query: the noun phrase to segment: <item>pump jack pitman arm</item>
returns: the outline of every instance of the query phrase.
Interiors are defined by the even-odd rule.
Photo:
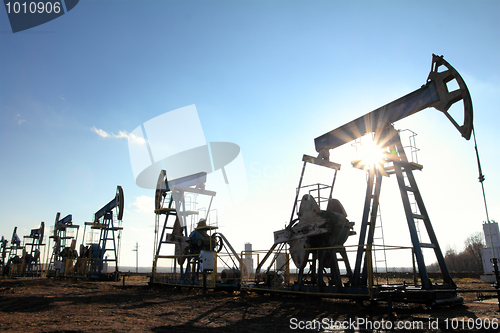
[[[400,120],[426,108],[432,107],[444,113],[466,140],[470,139],[471,134],[473,127],[473,111],[471,98],[467,87],[463,79],[457,71],[441,56],[433,55],[431,70],[427,79],[427,83],[419,89],[348,123],[315,139],[315,146],[317,153],[322,150],[333,149],[360,137],[367,133],[380,131],[389,124]],[[455,103],[463,99],[464,107],[464,124],[460,126],[447,111]],[[449,92],[446,83],[454,79],[458,82],[459,89]],[[446,70],[438,72],[439,66],[445,66]]]

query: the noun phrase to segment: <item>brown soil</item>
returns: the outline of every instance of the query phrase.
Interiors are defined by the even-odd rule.
[[[205,295],[199,290],[150,287],[143,278],[135,277],[135,282],[131,276],[123,287],[122,282],[98,282],[62,280],[39,278],[0,279],[0,331],[5,332],[230,332],[277,332],[290,331],[292,326],[310,328],[314,319],[324,321],[318,331],[352,331],[353,326],[346,330],[335,330],[334,321],[355,321],[359,318],[375,325],[385,322],[389,319],[386,303],[374,305],[366,301],[362,305],[354,301],[295,296],[260,295],[252,293],[230,293],[218,291],[210,291]],[[437,332],[446,332],[446,319],[450,332],[452,321],[461,329],[464,324],[467,331],[477,331],[479,323],[498,322],[499,315],[497,303],[476,302],[476,293],[465,294],[465,305],[455,307],[433,308],[412,304],[394,304],[394,326],[398,321],[409,326],[412,322],[420,322],[425,326],[414,331],[430,331],[429,323],[438,320],[438,329],[431,329]],[[488,285],[470,279],[458,283],[459,288],[492,288]],[[472,326],[467,329],[468,319],[477,320]]]

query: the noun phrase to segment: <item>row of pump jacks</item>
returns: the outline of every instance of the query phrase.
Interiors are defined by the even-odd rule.
[[[49,249],[52,244],[52,252],[46,263],[42,262],[41,255],[45,246],[44,239],[45,223],[41,222],[40,228],[32,229],[29,235],[23,237],[23,243],[17,233],[17,227],[15,227],[10,242],[2,236],[1,241],[1,263],[2,275],[15,277],[19,276],[76,277],[81,277],[104,280],[118,280],[118,256],[120,235],[122,229],[121,224],[124,208],[124,196],[122,187],[118,185],[115,197],[95,213],[93,222],[85,222],[83,241],[78,252],[76,248],[79,226],[74,224],[71,213],[62,219],[57,212],[52,233],[49,237]],[[88,226],[89,232],[85,232]],[[112,270],[110,266],[115,266]]]
[[[207,173],[201,172],[178,179],[168,180],[165,170],[160,173],[155,194],[155,239],[151,283],[216,289],[223,288],[264,292],[306,293],[341,298],[425,303],[430,305],[463,303],[462,298],[457,296],[457,288],[450,274],[415,179],[413,172],[423,166],[410,161],[401,142],[400,133],[392,124],[424,109],[432,107],[444,113],[465,139],[469,141],[473,128],[472,102],[468,89],[459,73],[441,56],[433,55],[431,70],[424,86],[400,98],[315,139],[316,157],[304,155],[302,169],[289,222],[285,228],[274,232],[274,242],[271,248],[257,257],[257,268],[253,270],[253,257],[256,252],[246,248],[239,256],[224,235],[216,231],[219,226],[209,221],[210,209],[215,192],[205,189]],[[383,178],[396,176],[411,240],[411,255],[415,276],[413,283],[374,283],[373,260],[376,246],[384,250],[390,246],[376,244],[374,235],[379,223],[379,198]],[[115,234],[121,228],[114,225],[111,209],[118,207],[118,222],[123,216],[123,192],[119,186],[115,198],[95,214],[94,222],[85,224],[100,231],[99,242],[82,244],[78,258],[73,243],[68,247],[66,233],[71,227],[71,215],[60,220],[57,214],[54,230],[54,249],[47,271],[102,276],[105,261],[115,261],[115,275],[119,274]],[[383,157],[374,164],[361,160],[352,162],[354,167],[365,170],[367,174],[367,185],[360,228],[356,231],[340,201],[332,196],[337,174],[341,165],[330,160],[330,150],[359,139],[368,134],[372,134],[373,141],[383,152]],[[335,171],[331,184],[302,184],[306,166],[311,164]],[[440,283],[431,281],[423,254],[425,248],[433,253],[441,274]],[[186,200],[190,197],[204,196],[210,198],[203,217],[200,209],[187,209]],[[463,124],[459,125],[448,111],[453,104],[463,101],[464,111]],[[14,268],[12,258],[19,245],[13,236],[9,250],[8,264],[11,272],[19,272],[18,268]],[[27,267],[37,267],[36,249],[26,256]],[[358,245],[349,249],[344,244],[348,238],[355,235],[359,237]],[[459,88],[450,92],[447,84],[454,80]],[[425,238],[417,228],[419,223],[424,226]],[[354,266],[350,263],[348,252],[354,253]],[[104,257],[109,250],[114,256],[111,260]],[[296,274],[291,274],[291,265],[296,267]],[[38,236],[38,246],[43,237]]]

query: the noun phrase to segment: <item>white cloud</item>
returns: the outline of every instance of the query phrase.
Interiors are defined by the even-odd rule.
[[[119,134],[117,135],[113,134],[114,137],[119,138],[125,138],[137,144],[141,144],[141,145],[146,143],[146,140],[143,138],[131,133],[127,133],[126,131],[119,131]]]
[[[119,138],[123,138],[133,142],[133,143],[142,145],[146,143],[146,140],[143,138],[127,132],[125,131],[119,131],[119,133],[118,134],[108,133],[101,129],[97,129],[94,125],[90,130],[95,133],[104,138],[110,137]]]
[[[95,126],[91,128],[91,131],[95,132],[95,133],[104,138],[111,136],[108,133],[101,129],[97,129]]]
[[[136,197],[134,202],[130,205],[135,206],[135,211],[146,214],[150,214],[154,212],[155,198],[144,195],[143,195]]]
[[[17,121],[19,126],[24,122],[26,122],[26,121],[25,119],[21,119],[21,115],[19,114],[17,114],[16,119],[17,117]]]
[[[123,131],[119,131],[119,134],[118,135],[114,135],[115,137],[120,138],[126,138],[128,139],[131,134],[127,134],[129,133]]]

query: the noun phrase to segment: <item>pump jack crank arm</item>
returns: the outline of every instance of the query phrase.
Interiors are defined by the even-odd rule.
[[[458,72],[441,56],[437,56],[433,54],[433,61],[426,85],[415,91],[352,121],[315,139],[315,147],[318,152],[322,149],[333,149],[358,138],[367,133],[373,132],[377,133],[383,129],[388,124],[398,121],[426,108],[433,107],[445,114],[459,131],[465,139],[469,140],[472,132],[473,115],[472,102],[468,89],[464,81]],[[464,124],[460,127],[447,111],[453,104],[460,100],[464,100]],[[456,78],[459,89],[449,93],[446,83]],[[448,69],[438,73],[439,66],[444,66]]]

